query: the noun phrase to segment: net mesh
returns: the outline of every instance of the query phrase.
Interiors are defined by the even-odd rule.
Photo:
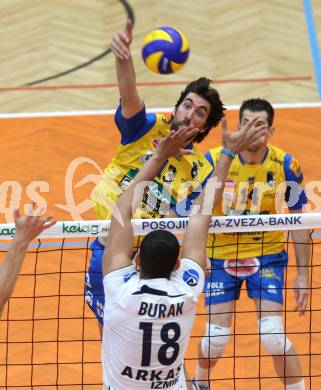
[[[100,338],[97,322],[84,300],[84,280],[91,256],[89,246],[96,236],[107,232],[106,222],[70,223],[63,222],[30,246],[13,295],[6,306],[0,321],[0,389],[33,389],[100,389],[102,381],[100,351]],[[296,273],[295,258],[291,243],[291,236],[287,233],[285,246],[289,253],[289,262],[286,272],[284,291],[284,307],[283,314],[286,333],[296,348],[300,359],[302,371],[307,388],[316,390],[321,388],[321,267],[320,217],[310,215],[296,223],[294,219],[277,225],[265,223],[271,216],[262,218],[263,226],[266,230],[279,229],[315,228],[312,237],[312,257],[310,265],[310,298],[306,315],[301,317],[294,311],[295,301],[293,286]],[[260,345],[257,322],[257,312],[253,302],[247,297],[244,284],[241,290],[241,295],[233,311],[233,320],[230,339],[222,357],[213,371],[210,378],[213,389],[280,389],[284,387],[277,377],[271,358]],[[199,342],[205,331],[205,318],[209,311],[204,305],[204,297],[201,297],[197,310],[197,315],[185,361],[187,375],[190,379],[194,374]],[[146,235],[149,231],[159,228],[167,228],[181,236],[186,226],[186,219],[164,220],[163,225],[159,225],[160,221],[137,222],[135,230]],[[216,231],[240,230],[240,224],[231,223],[229,228],[226,227],[226,219],[222,218],[219,227],[216,223]],[[0,230],[3,239],[14,233],[12,225],[1,225]],[[2,241],[1,247],[2,257],[7,252],[9,241]],[[241,216],[232,221],[242,220]],[[253,230],[261,228],[253,226]]]

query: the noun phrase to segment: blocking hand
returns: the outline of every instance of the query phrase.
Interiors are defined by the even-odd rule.
[[[167,158],[190,154],[194,154],[193,150],[187,149],[186,148],[192,141],[199,131],[199,129],[195,128],[191,125],[187,126],[182,126],[179,130],[175,131],[171,131],[159,144],[154,154],[159,154],[163,158],[169,159]]]
[[[57,222],[51,220],[53,216],[49,216],[45,218],[40,217],[44,209],[40,209],[39,212],[40,215],[35,215],[33,211],[34,205],[31,205],[31,209],[28,215],[21,216],[18,210],[14,210],[14,220],[16,227],[16,237],[15,235],[16,240],[20,240],[24,245],[27,245],[35,238],[41,233],[52,226]]]
[[[245,124],[240,127],[240,129],[234,132],[229,131],[228,128],[226,118],[223,118],[221,122],[222,126],[222,145],[236,154],[244,150],[246,150],[249,145],[254,143],[262,137],[268,135],[268,126],[265,124],[255,127],[256,123],[259,117],[255,116],[249,121]]]

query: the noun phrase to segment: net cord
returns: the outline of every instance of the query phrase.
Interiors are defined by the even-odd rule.
[[[281,230],[293,230],[321,228],[321,213],[302,213],[298,214],[293,213],[289,214],[249,215],[213,217],[211,223],[209,233],[251,232]],[[59,221],[52,227],[40,234],[39,238],[66,238],[89,237],[100,237],[107,236],[110,226],[111,221],[101,220],[93,220],[89,221]],[[170,231],[174,234],[183,234],[188,223],[188,218],[163,218],[161,219],[133,219],[132,223],[135,235],[145,235],[151,231],[156,230],[166,230]],[[11,240],[15,234],[15,226],[12,222],[11,224],[0,224],[0,240]]]

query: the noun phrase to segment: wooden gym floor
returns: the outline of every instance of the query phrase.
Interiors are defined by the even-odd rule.
[[[275,103],[319,101],[320,95],[317,85],[318,78],[312,61],[317,57],[317,49],[311,50],[314,36],[320,43],[321,31],[321,4],[319,0],[286,0],[265,2],[260,0],[175,1],[171,0],[128,0],[135,17],[134,40],[132,46],[132,53],[142,94],[148,107],[173,106],[179,93],[186,81],[202,76],[214,79],[226,104],[238,104],[247,96],[259,96],[270,99]],[[0,104],[2,112],[30,112],[61,111],[114,108],[118,98],[112,53],[100,57],[108,48],[113,34],[123,28],[127,17],[126,9],[120,0],[1,0],[1,25]],[[141,43],[147,32],[156,26],[175,26],[183,31],[190,42],[191,52],[189,60],[181,72],[167,76],[160,76],[145,69],[140,56]],[[310,8],[314,14],[315,33],[309,34],[311,23],[307,23],[307,12]]]
[[[0,124],[2,137],[0,174],[1,178],[0,222],[10,221],[10,207],[22,207],[29,200],[30,182],[37,181],[49,212],[53,212],[58,220],[94,219],[95,215],[89,207],[88,198],[95,178],[111,159],[119,139],[111,115],[39,116],[56,111],[114,109],[118,99],[112,58],[110,54],[77,71],[28,87],[24,85],[70,69],[98,55],[107,49],[113,33],[122,27],[127,17],[123,5],[115,0],[78,0],[45,2],[40,0],[2,0],[1,45],[0,100],[2,113],[40,113],[32,118],[3,115]],[[148,107],[172,107],[185,83],[204,74],[219,81],[217,86],[226,104],[239,104],[244,98],[260,96],[277,103],[319,102],[318,75],[314,69],[303,3],[298,0],[269,1],[243,0],[186,2],[136,0],[131,2],[136,18],[133,54],[140,91]],[[77,249],[63,251],[63,274],[59,274],[61,252],[45,252],[38,255],[36,286],[34,276],[35,254],[28,256],[9,307],[9,321],[6,312],[0,322],[0,389],[52,389],[98,389],[101,378],[99,363],[100,357],[97,327],[87,308],[83,321],[82,280],[88,254],[86,250]],[[214,373],[215,379],[226,378],[215,383],[215,389],[281,389],[277,379],[239,379],[234,384],[232,377],[245,378],[258,376],[259,350],[256,332],[256,317],[253,308],[243,293],[237,308],[235,329],[238,336],[230,341],[225,356],[231,356],[220,361]],[[321,107],[278,109],[276,113],[276,132],[272,142],[296,156],[302,164],[306,182],[321,180],[319,171],[321,146],[320,139]],[[293,290],[287,292],[287,329],[302,358],[303,374],[307,376],[308,389],[318,390],[321,385],[320,354],[321,340],[320,246],[315,244],[312,280],[312,298],[309,311],[304,318],[290,312],[294,305]],[[191,42],[191,56],[184,69],[179,73],[167,77],[151,74],[140,61],[140,43],[146,32],[158,25],[173,25],[185,32]],[[79,161],[72,183],[72,191],[78,212],[67,211],[65,178],[68,166],[79,157],[88,158]],[[310,2],[314,15],[317,40],[321,40],[321,3],[315,0]],[[188,374],[193,375],[197,341],[196,336],[191,342],[187,357]],[[275,376],[270,357],[261,357],[261,376]],[[218,129],[199,147],[204,151],[220,143]],[[204,307],[200,304],[193,336],[202,335]],[[237,121],[237,111],[229,110],[228,117],[230,127],[235,128]],[[287,286],[292,287],[294,268],[289,266]],[[30,322],[31,309],[38,320]],[[87,184],[80,181],[92,173]],[[43,298],[33,299],[34,291]],[[56,364],[46,363],[59,361],[59,371]],[[292,253],[290,265],[295,264]],[[71,385],[83,381],[85,385]]]

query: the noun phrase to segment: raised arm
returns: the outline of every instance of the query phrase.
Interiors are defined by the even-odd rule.
[[[213,184],[213,178],[217,184],[212,201],[213,209],[222,192],[222,188],[230,167],[232,161],[231,157],[225,154],[222,154],[214,170],[213,177],[204,189],[203,192],[199,198],[199,208],[196,214],[190,217],[184,237],[181,256],[184,258],[189,258],[199,263],[202,268],[205,268],[206,264],[206,257],[205,252],[209,226],[212,216],[212,212],[204,214],[204,210],[202,207],[205,196],[205,192],[209,185]]]
[[[185,146],[188,145],[199,131],[192,126],[186,126],[175,132],[172,132],[161,141],[150,160],[146,163],[136,176],[133,182],[120,197],[116,204],[116,206],[122,218],[121,222],[113,215],[105,252],[103,258],[103,274],[105,275],[114,270],[128,266],[131,264],[133,248],[133,229],[131,223],[132,213],[138,206],[142,200],[134,196],[136,186],[142,182],[148,182],[158,175],[163,165],[169,157],[194,153],[190,150],[181,149]]]
[[[56,222],[50,222],[51,217],[42,219],[38,216],[20,216],[19,212],[16,210],[14,214],[14,219],[16,227],[16,234],[0,267],[0,316],[1,316],[4,306],[14,290],[15,284],[25,257],[29,243],[44,230],[52,226]]]
[[[258,139],[267,131],[264,125],[255,129],[255,122],[259,118],[255,117],[236,132],[231,132],[227,130],[227,125],[225,117],[222,121],[222,139],[223,149],[219,160],[214,169],[212,177],[208,182],[203,190],[203,192],[199,199],[200,206],[205,206],[204,201],[211,202],[204,207],[199,207],[197,213],[189,218],[189,222],[185,233],[182,248],[182,257],[189,258],[199,263],[201,267],[205,268],[206,264],[206,257],[205,252],[209,226],[216,203],[221,196],[226,178],[234,155],[245,149],[250,142],[254,142]],[[208,194],[214,191],[210,200],[208,200]]]
[[[139,96],[136,85],[136,79],[135,72],[131,56],[130,47],[133,37],[133,26],[132,22],[129,18],[123,31],[114,35],[111,45],[111,49],[115,56],[116,71],[120,96],[121,100],[122,114],[124,118],[131,118],[142,109],[144,104],[142,99]]]

